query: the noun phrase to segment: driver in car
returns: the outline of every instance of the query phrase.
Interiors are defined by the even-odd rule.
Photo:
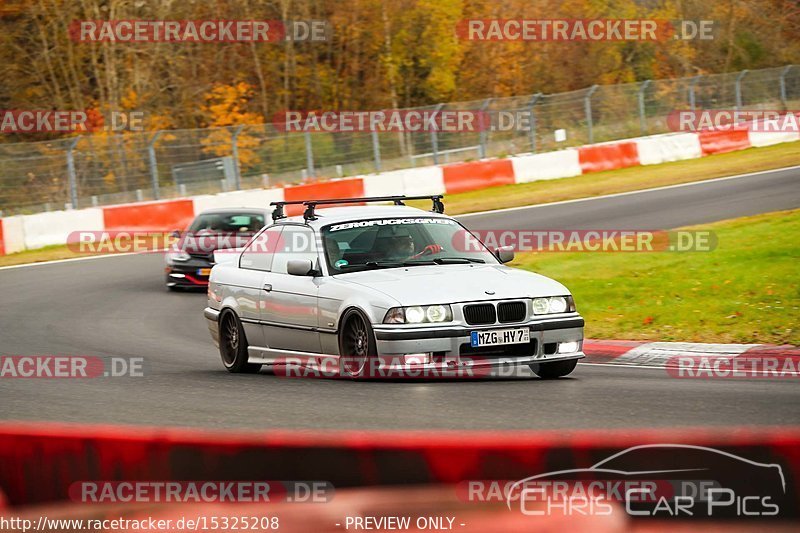
[[[401,235],[393,237],[390,252],[394,260],[411,260],[419,258],[423,256],[437,254],[443,251],[443,247],[438,244],[430,244],[426,246],[419,252],[415,254],[415,247],[413,239],[410,235]]]

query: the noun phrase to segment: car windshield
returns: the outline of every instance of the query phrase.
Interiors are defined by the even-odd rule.
[[[363,220],[331,225],[323,228],[322,235],[326,260],[332,274],[370,269],[437,264],[464,264],[477,263],[498,264],[496,258],[467,230],[454,220],[445,218],[424,217],[420,218],[387,218]]]
[[[256,213],[226,212],[220,213],[208,213],[199,215],[193,222],[187,231],[191,234],[206,233],[253,233],[259,230],[264,226],[265,220],[264,215]]]

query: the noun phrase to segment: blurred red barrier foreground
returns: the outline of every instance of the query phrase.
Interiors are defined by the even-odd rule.
[[[462,485],[466,482],[496,480],[511,481],[571,469],[587,469],[632,447],[639,451],[627,456],[626,471],[662,470],[695,472],[688,477],[678,474],[678,479],[744,482],[744,489],[778,497],[781,508],[780,518],[797,520],[800,506],[800,427],[642,429],[616,430],[479,432],[451,431],[311,432],[282,430],[251,432],[225,432],[172,428],[20,423],[0,423],[0,490],[5,493],[11,508],[70,499],[70,488],[74,483],[92,481],[116,482],[217,480],[221,481],[316,480],[331,483],[336,492],[330,502],[315,504],[319,514],[340,498],[345,488],[384,485]],[[694,456],[688,448],[714,448]],[[82,510],[103,504],[77,504]],[[486,501],[469,501],[468,505],[483,505]]]

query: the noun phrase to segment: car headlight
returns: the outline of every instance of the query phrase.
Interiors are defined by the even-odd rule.
[[[452,321],[452,311],[450,305],[431,305],[429,306],[417,306],[393,308],[388,311],[383,321],[384,323],[393,324],[437,323]]]
[[[573,297],[569,295],[567,296],[561,296],[542,298],[535,298],[533,301],[533,311],[535,315],[550,314],[555,314],[569,312],[575,312],[576,309]]]
[[[433,306],[429,306],[426,311],[425,314],[429,322],[442,322],[446,320],[448,312],[448,310],[445,306],[441,305],[435,305]]]
[[[182,250],[175,250],[168,252],[166,258],[168,263],[175,262],[183,262],[187,261],[192,258],[189,254]]]
[[[414,306],[415,307],[410,307],[405,310],[406,321],[410,323],[422,323],[425,319],[425,311],[422,307]]]

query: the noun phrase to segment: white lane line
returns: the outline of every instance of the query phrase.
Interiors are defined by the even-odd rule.
[[[796,169],[800,169],[800,165],[768,170],[736,175],[684,183],[617,193],[599,196],[595,196],[538,204],[505,208],[480,212],[452,215],[456,218],[463,218],[529,209],[583,202],[595,200],[599,200],[625,196],[692,186],[700,186],[705,184],[737,179],[749,177],[757,175],[773,173]]]

